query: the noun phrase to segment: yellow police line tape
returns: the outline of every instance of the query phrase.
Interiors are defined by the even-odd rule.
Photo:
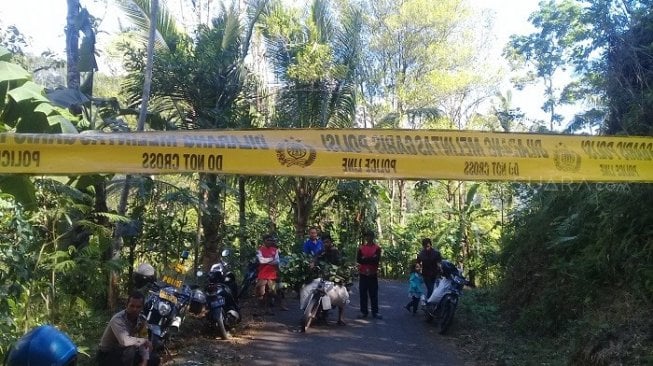
[[[323,129],[254,130],[207,130],[163,132],[55,134],[0,134],[0,173],[53,174],[123,173],[163,174],[189,172],[254,175],[311,176],[382,179],[438,179],[543,182],[653,182],[653,137],[602,137],[592,136],[435,130]]]

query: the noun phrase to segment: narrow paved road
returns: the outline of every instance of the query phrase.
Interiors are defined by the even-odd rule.
[[[358,289],[356,285],[352,290],[351,302],[345,312],[347,326],[336,326],[337,310],[330,311],[329,324],[313,326],[305,333],[300,332],[299,322],[301,317],[297,297],[285,299],[290,311],[279,311],[275,308],[275,315],[266,316],[253,329],[249,338],[243,346],[246,353],[254,356],[243,361],[242,365],[287,365],[291,366],[350,365],[465,365],[463,361],[458,358],[450,340],[436,333],[433,327],[424,321],[423,314],[419,313],[414,316],[403,308],[408,300],[406,283],[396,281],[380,280],[380,311],[385,319],[357,319],[359,304]]]

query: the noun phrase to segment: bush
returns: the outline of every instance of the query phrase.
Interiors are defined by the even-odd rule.
[[[305,284],[310,282],[314,279],[320,277],[333,281],[338,280],[348,283],[352,281],[356,272],[353,265],[346,263],[340,266],[333,265],[324,261],[317,262],[317,266],[311,267],[312,256],[303,253],[298,254],[291,254],[285,257],[287,262],[280,267],[282,281],[295,291],[298,291]]]

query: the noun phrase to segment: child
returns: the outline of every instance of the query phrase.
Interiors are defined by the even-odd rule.
[[[419,263],[413,263],[410,268],[409,291],[409,295],[411,298],[411,300],[405,307],[408,311],[413,313],[413,316],[417,312],[419,301],[423,293],[423,288],[425,285],[421,272],[421,267]]]

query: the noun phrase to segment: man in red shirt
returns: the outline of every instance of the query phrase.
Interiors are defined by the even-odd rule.
[[[358,317],[366,318],[368,314],[368,295],[371,303],[371,309],[373,318],[378,319],[383,319],[379,313],[378,298],[378,269],[381,256],[381,248],[374,241],[375,236],[373,231],[366,231],[364,235],[364,243],[359,246],[357,253],[357,262],[359,265],[359,283],[360,309],[361,313]]]
[[[273,315],[269,308],[269,300],[275,296],[276,290],[276,281],[278,277],[279,253],[277,248],[275,245],[275,238],[271,235],[268,234],[263,237],[263,245],[258,248],[257,257],[259,263],[256,288],[256,292],[261,308],[266,315]]]

